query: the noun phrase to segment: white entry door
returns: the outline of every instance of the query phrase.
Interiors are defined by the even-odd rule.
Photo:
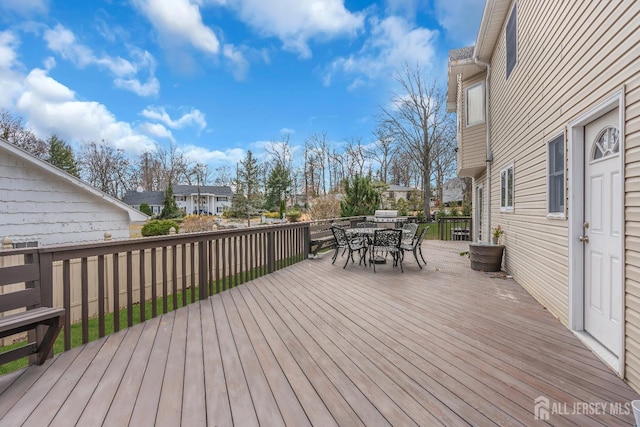
[[[620,356],[621,340],[622,263],[621,250],[622,229],[621,224],[622,192],[620,165],[620,147],[618,123],[618,110],[617,109],[585,125],[585,178],[584,271],[584,328],[588,333],[611,351],[616,356]]]

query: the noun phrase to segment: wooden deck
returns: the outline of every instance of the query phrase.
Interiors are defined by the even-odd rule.
[[[0,425],[113,426],[134,425],[199,426],[403,425],[545,425],[534,419],[534,400],[541,396],[549,400],[549,425],[633,425],[633,416],[624,410],[639,396],[617,377],[514,281],[470,270],[467,259],[458,255],[466,244],[458,242],[424,242],[428,266],[420,271],[410,253],[405,261],[405,274],[385,264],[375,274],[367,267],[332,265],[330,253],[295,265],[184,308],[59,355],[42,366],[35,366],[0,378]]]

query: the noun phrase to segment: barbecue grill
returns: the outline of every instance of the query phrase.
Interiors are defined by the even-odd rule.
[[[373,217],[368,217],[366,221],[373,221],[377,223],[381,223],[385,226],[398,228],[402,226],[402,224],[408,221],[408,216],[398,216],[398,210],[376,210]]]

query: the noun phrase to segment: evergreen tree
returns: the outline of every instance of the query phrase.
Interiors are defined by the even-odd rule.
[[[285,201],[288,194],[289,194],[292,183],[290,172],[283,164],[278,163],[270,172],[266,187],[267,187],[267,197],[266,208],[272,211],[279,208],[281,204]]]
[[[153,214],[152,210],[149,204],[145,203],[141,203],[139,209],[141,212],[146,214],[150,216]]]
[[[165,195],[164,199],[163,208],[160,214],[159,218],[163,219],[167,219],[176,218],[182,216],[181,211],[178,207],[175,201],[173,190],[171,182],[170,181],[167,188],[165,191]]]
[[[47,161],[51,164],[68,173],[77,177],[79,177],[79,168],[72,149],[65,141],[59,138],[56,134],[52,134],[47,142],[48,148],[48,156]]]
[[[352,181],[344,179],[344,198],[340,203],[341,216],[345,217],[365,215],[373,215],[380,205],[381,201],[381,197],[380,192],[375,189],[369,177],[361,177],[356,174]]]
[[[260,183],[261,169],[257,160],[249,149],[245,159],[240,162],[237,172],[236,183],[236,189],[235,194],[232,200],[232,210],[238,214],[246,216],[247,220],[247,225],[250,226],[250,220],[251,216],[257,214],[263,203],[263,199],[260,190]]]

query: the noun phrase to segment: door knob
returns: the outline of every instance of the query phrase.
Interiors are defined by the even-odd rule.
[[[579,236],[579,241],[581,242],[588,243],[589,241],[589,236]]]

